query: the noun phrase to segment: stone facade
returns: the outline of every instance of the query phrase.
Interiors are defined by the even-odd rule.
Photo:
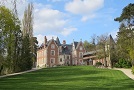
[[[83,63],[83,53],[85,53],[85,49],[83,45],[82,41],[78,42],[73,41],[73,43],[71,44],[66,44],[66,42],[64,39],[62,44],[61,44],[58,37],[57,38],[55,41],[53,38],[51,40],[47,41],[47,37],[45,35],[44,39],[44,43],[38,48],[37,53],[37,65],[35,66],[40,67],[51,67],[59,65],[82,65]]]

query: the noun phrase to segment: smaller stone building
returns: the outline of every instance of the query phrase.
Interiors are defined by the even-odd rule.
[[[85,64],[86,65],[94,65],[98,62],[101,62],[104,66],[105,61],[104,58],[99,58],[97,57],[97,53],[101,52],[103,50],[100,49],[98,50],[84,53],[83,56],[83,61]],[[112,63],[111,61],[112,61],[114,55],[114,51],[116,47],[116,44],[111,35],[110,34],[107,42],[105,46],[105,49],[107,54],[106,61],[106,65],[109,67],[111,67]]]

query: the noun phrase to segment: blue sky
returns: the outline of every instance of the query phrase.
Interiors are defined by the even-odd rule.
[[[121,15],[122,9],[130,3],[134,3],[134,0],[26,0],[21,2],[24,4],[22,4],[18,3],[18,9],[20,18],[22,18],[23,14],[23,11],[29,1],[34,3],[34,36],[36,36],[38,38],[39,44],[43,43],[44,37],[45,36],[49,37],[48,38],[48,39],[59,37],[60,41],[66,40],[67,43],[72,43],[73,39],[76,41],[80,41],[81,38],[83,42],[84,41],[86,40],[90,41],[92,35],[93,36],[95,34],[97,36],[104,34],[110,34],[115,38],[118,31],[119,25],[119,23],[114,21],[114,17],[115,18]]]

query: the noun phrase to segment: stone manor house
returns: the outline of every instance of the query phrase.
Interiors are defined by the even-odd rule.
[[[82,41],[78,42],[74,41],[73,42],[72,44],[66,44],[66,42],[64,39],[62,43],[60,43],[60,41],[58,37],[57,37],[55,41],[52,37],[52,39],[48,41],[46,35],[44,38],[44,43],[38,48],[37,53],[37,67],[51,67],[59,65],[82,65],[83,63],[83,55],[86,51],[83,45]]]

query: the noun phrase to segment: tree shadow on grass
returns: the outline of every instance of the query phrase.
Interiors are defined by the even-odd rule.
[[[108,76],[104,76],[103,73],[105,73],[109,71],[105,69],[97,69],[90,67],[58,67],[56,68],[48,68],[37,71],[24,74],[15,76],[8,77],[0,79],[0,89],[5,90],[5,89],[12,90],[21,90],[19,89],[25,90],[29,89],[40,90],[129,90],[127,89],[133,90],[134,88],[134,84],[133,86],[134,81],[130,80],[129,78],[127,79],[116,79],[113,77]]]

